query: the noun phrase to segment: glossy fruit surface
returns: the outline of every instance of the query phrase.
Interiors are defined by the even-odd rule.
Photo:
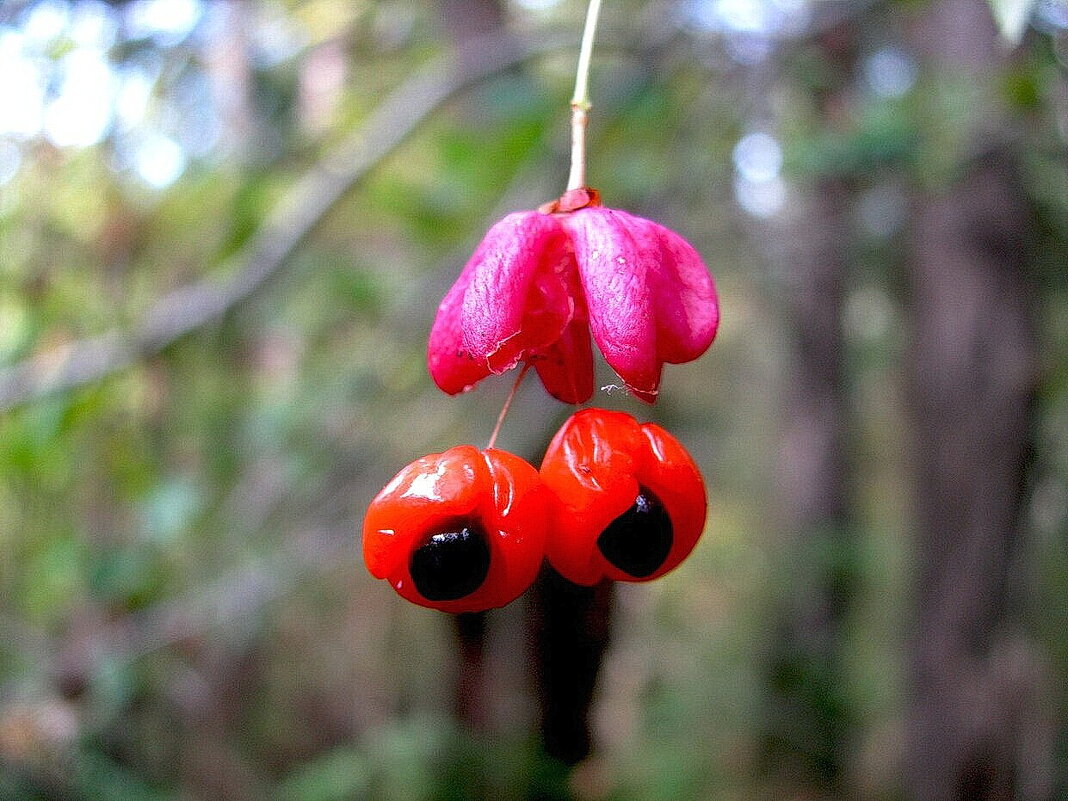
[[[387,580],[401,596],[419,605],[454,613],[477,611],[502,606],[515,599],[530,586],[543,560],[549,498],[534,467],[510,453],[494,449],[481,451],[467,444],[419,459],[402,469],[373,500],[364,519],[363,538],[364,559],[373,576]]]
[[[547,558],[557,571],[576,584],[591,585],[601,580],[643,581],[657,578],[680,564],[691,553],[704,528],[707,508],[705,484],[696,463],[677,439],[656,424],[640,424],[628,414],[598,409],[584,409],[571,416],[551,442],[541,466],[542,481],[558,500],[551,510],[550,532],[546,545]]]

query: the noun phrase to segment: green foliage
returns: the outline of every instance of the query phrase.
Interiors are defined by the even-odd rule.
[[[366,756],[360,749],[342,747],[318,756],[303,765],[281,783],[278,796],[286,801],[342,801],[357,797],[367,797],[371,785],[370,770]]]

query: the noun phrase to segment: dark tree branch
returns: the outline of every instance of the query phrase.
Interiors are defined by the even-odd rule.
[[[536,652],[536,672],[541,731],[546,753],[568,765],[577,764],[591,752],[590,713],[598,676],[610,639],[614,585],[606,580],[592,587],[576,586],[551,568],[545,568],[536,582],[533,591],[532,625]]]

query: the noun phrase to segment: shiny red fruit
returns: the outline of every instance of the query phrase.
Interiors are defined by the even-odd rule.
[[[536,470],[529,463],[507,452],[464,445],[418,459],[401,470],[371,503],[364,520],[363,541],[365,563],[374,577],[387,580],[401,596],[419,605],[454,613],[478,611],[506,605],[525,591],[534,580],[543,559],[549,500]]]
[[[577,412],[566,422],[551,442],[541,468],[542,481],[558,500],[551,513],[550,533],[546,545],[548,561],[566,578],[578,584],[591,585],[603,579],[638,581],[653,580],[679,565],[691,552],[704,529],[707,507],[705,484],[696,463],[676,438],[654,423],[640,424],[628,414],[591,408]]]

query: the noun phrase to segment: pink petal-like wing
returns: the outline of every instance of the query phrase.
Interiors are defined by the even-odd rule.
[[[484,362],[490,371],[499,373],[511,368],[532,348],[547,345],[559,337],[571,314],[571,300],[550,272],[566,245],[559,223],[551,216],[531,211],[510,214],[491,228],[465,270],[470,275],[460,311],[460,325],[465,349],[475,360]],[[536,281],[540,271],[544,276]]]
[[[629,216],[604,207],[590,207],[567,214],[562,219],[571,236],[588,309],[590,330],[607,362],[621,377],[636,397],[650,403],[656,399],[661,364],[656,351],[655,303],[648,277],[656,267],[655,260],[659,255],[659,247],[650,247],[643,229],[635,229],[629,222]]]
[[[719,320],[719,307],[713,279],[698,253],[687,241],[673,231],[652,221],[618,210],[616,214],[626,221],[641,247],[653,254],[648,260],[650,267],[647,277],[652,293],[655,310],[658,355],[664,362],[681,363],[696,359],[707,350],[715,336]]]
[[[475,360],[464,347],[460,319],[460,312],[464,295],[470,282],[470,271],[465,269],[453,286],[446,294],[440,305],[430,333],[428,347],[428,367],[432,378],[439,388],[449,394],[457,394],[472,388],[476,383],[491,373],[484,360]]]

